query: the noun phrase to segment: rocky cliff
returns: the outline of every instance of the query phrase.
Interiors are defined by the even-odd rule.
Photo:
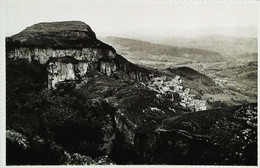
[[[112,59],[116,57],[115,52],[112,47],[110,48],[87,48],[75,49],[71,48],[65,49],[58,49],[47,47],[49,48],[39,48],[36,46],[27,47],[23,46],[23,47],[16,46],[13,48],[9,48],[7,54],[9,58],[20,59],[18,58],[27,59],[30,61],[33,60],[38,60],[41,64],[45,64],[51,57],[58,58],[68,56],[72,57],[78,60],[82,60],[90,62],[97,63],[100,58],[107,57],[108,59]],[[8,46],[12,45],[12,41],[10,45],[7,39],[7,48]]]
[[[6,80],[6,111],[7,165],[50,165],[73,164],[197,164],[217,164],[256,165],[257,161],[256,148],[257,140],[256,135],[257,129],[257,105],[253,105],[230,108],[223,108],[192,113],[190,109],[180,106],[180,98],[188,98],[189,88],[196,90],[211,88],[214,84],[211,79],[187,67],[174,69],[169,69],[165,72],[148,69],[133,64],[120,55],[110,46],[99,41],[89,26],[81,22],[39,23],[26,29],[22,32],[7,39]],[[154,76],[165,74],[165,82],[156,77],[150,85],[138,81],[145,81]],[[164,93],[169,88],[179,90],[176,94],[159,94],[155,91],[158,86]],[[176,82],[188,85],[184,90]],[[181,91],[185,92],[182,97],[177,95]],[[46,89],[46,78],[48,82],[49,89]],[[155,85],[157,80],[161,85]],[[150,89],[153,84],[154,89]]]
[[[137,66],[129,62],[121,56],[117,54],[114,48],[104,43],[97,39],[95,34],[87,24],[77,21],[69,21],[67,22],[61,22],[39,23],[27,28],[23,31],[6,39],[7,57],[15,59],[26,59],[30,61],[35,60],[43,64],[47,64],[48,68],[48,88],[55,88],[55,84],[63,81],[72,80],[78,80],[82,79],[91,67],[111,77],[115,72],[120,71],[119,76],[116,76],[128,81],[131,79],[140,81],[147,80],[150,72],[145,69]]]
[[[86,73],[87,73],[90,67],[90,63],[85,61],[79,61],[72,57],[67,56],[63,57],[53,57],[48,60],[47,72],[48,76],[48,87],[49,89],[54,88],[56,88],[56,84],[60,82],[69,81],[79,81],[83,78],[86,77]]]

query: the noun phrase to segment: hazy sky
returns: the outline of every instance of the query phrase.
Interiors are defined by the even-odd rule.
[[[238,3],[232,2],[216,2],[210,3],[206,1],[199,3],[198,1],[194,2],[150,1],[133,1],[107,0],[101,1],[93,0],[91,1],[81,0],[11,0],[5,0],[5,27],[6,37],[17,33],[21,31],[25,28],[39,22],[74,20],[79,20],[89,24],[98,36],[121,36],[132,34],[156,34],[160,35],[171,34],[176,31],[177,35],[180,30],[190,30],[215,27],[226,27],[257,26],[257,4],[255,3],[242,2]]]

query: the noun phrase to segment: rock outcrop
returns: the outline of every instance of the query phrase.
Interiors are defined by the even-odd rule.
[[[13,130],[7,130],[6,133],[7,144],[6,144],[8,152],[7,155],[12,157],[7,157],[7,165],[22,165],[26,164],[27,165],[36,164],[45,165],[54,164],[61,165],[59,164],[68,165],[113,165],[114,163],[109,159],[107,155],[99,157],[92,159],[91,157],[87,156],[77,153],[69,153],[61,147],[54,142],[50,141],[46,141],[38,136],[34,136],[29,142],[26,136]]]
[[[47,73],[48,71],[48,87],[49,89],[56,88],[56,84],[60,82],[69,81],[78,81],[85,77],[87,72],[90,67],[89,62],[79,61],[76,59],[75,58],[66,56],[67,57],[55,58],[50,58],[48,62]]]
[[[48,88],[54,88],[57,83],[69,80],[69,81],[74,80],[75,81],[83,78],[91,67],[111,77],[115,72],[120,71],[119,76],[121,79],[128,80],[134,80],[143,81],[148,79],[149,75],[149,71],[143,68],[141,68],[129,62],[124,58],[116,53],[115,49],[97,39],[95,34],[89,26],[83,22],[73,21],[68,22],[58,22],[42,23],[36,24],[13,36],[6,39],[7,51],[7,57],[15,59],[26,59],[30,61],[35,60],[43,64],[47,64],[48,78]]]

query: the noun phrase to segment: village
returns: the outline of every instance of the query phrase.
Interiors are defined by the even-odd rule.
[[[195,95],[191,94],[190,93],[190,89],[188,88],[184,88],[182,84],[184,83],[178,75],[171,79],[172,80],[167,80],[167,76],[156,77],[151,79],[146,85],[148,88],[158,93],[156,97],[165,97],[171,100],[172,102],[177,103],[183,107],[191,110],[192,111],[202,111],[207,110],[206,101],[206,100],[195,99]]]

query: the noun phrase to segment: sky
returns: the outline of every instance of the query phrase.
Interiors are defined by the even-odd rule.
[[[202,2],[172,1],[164,1],[152,0],[148,1],[110,0],[54,0],[5,0],[4,17],[5,35],[8,36],[18,33],[27,27],[40,22],[75,20],[79,20],[84,22],[91,26],[91,27],[97,35],[103,37],[107,36],[156,35],[182,35],[186,33],[202,32],[211,29],[212,33],[217,29],[221,29],[225,28],[257,26],[258,6],[256,3],[242,2],[238,3],[232,2],[210,2],[206,1]]]

